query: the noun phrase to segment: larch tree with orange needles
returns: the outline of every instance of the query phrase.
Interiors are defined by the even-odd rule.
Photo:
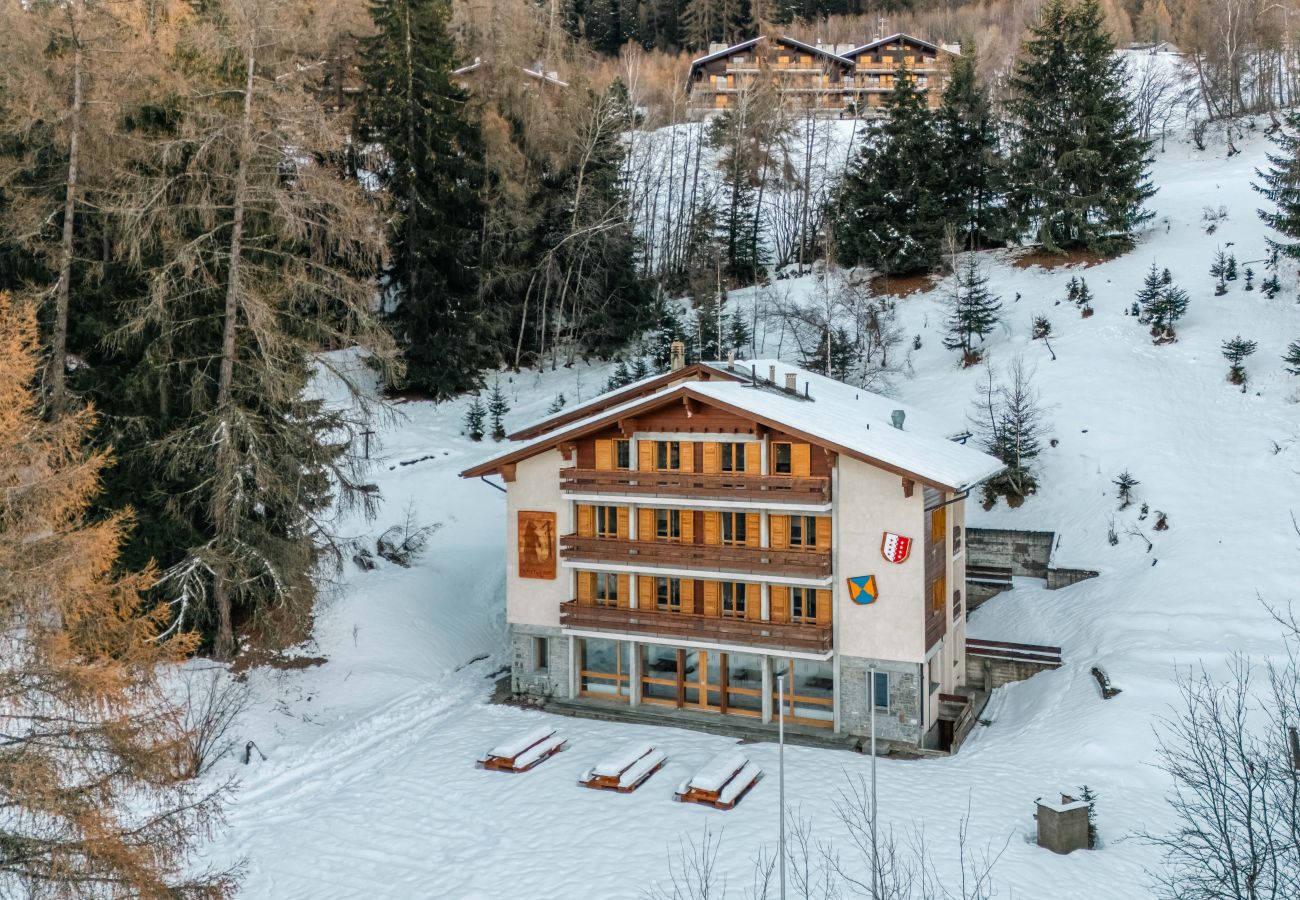
[[[153,572],[116,573],[117,552],[129,524],[129,512],[92,522],[87,515],[109,455],[86,447],[95,412],[84,407],[48,423],[42,420],[35,390],[40,364],[35,311],[0,292],[0,896],[71,898],[223,898],[235,890],[233,873],[196,870],[192,858],[196,845],[219,820],[223,789],[203,791],[178,777],[183,718],[158,681],[163,667],[193,651],[195,637],[185,632],[158,639],[169,617],[165,607],[147,608],[143,596],[153,579]]]

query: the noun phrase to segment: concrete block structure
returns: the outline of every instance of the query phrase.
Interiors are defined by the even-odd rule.
[[[953,731],[940,723],[966,679],[963,530],[966,493],[1002,469],[1000,461],[950,439],[942,423],[895,401],[773,360],[683,365],[599,397],[512,435],[513,446],[462,473],[465,477],[500,476],[507,490],[506,612],[511,636],[511,690],[518,698],[579,704],[606,714],[710,715],[751,729],[772,726],[781,712],[790,728],[841,736],[867,735],[874,719],[877,737],[900,745],[944,749]]]

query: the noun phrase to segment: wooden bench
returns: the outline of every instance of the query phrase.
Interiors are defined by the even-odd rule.
[[[682,783],[674,795],[674,800],[706,805],[722,810],[733,809],[762,777],[762,770],[739,752],[733,751],[718,755],[688,780]]]
[[[584,786],[596,789],[611,790],[622,793],[629,793],[636,790],[665,765],[667,758],[666,754],[647,743],[634,743],[626,746],[616,754],[604,760],[585,772],[578,782]]]
[[[516,773],[527,771],[564,749],[567,740],[557,734],[557,730],[549,726],[541,726],[533,730],[499,744],[476,762],[479,768]]]

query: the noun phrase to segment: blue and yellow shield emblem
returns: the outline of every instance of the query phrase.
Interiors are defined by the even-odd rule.
[[[856,603],[865,605],[874,602],[878,596],[878,590],[875,575],[867,575],[869,576],[851,577],[847,579],[850,599]]]

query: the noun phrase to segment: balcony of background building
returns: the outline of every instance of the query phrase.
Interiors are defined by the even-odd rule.
[[[815,579],[830,577],[832,571],[830,552],[667,541],[644,541],[614,538],[584,537],[570,534],[561,537],[560,548],[561,557],[567,561],[696,570],[762,577],[782,576]]]
[[[634,609],[611,606],[581,605],[573,600],[561,604],[560,621],[562,627],[571,630],[601,632],[632,637],[659,638],[669,642],[689,640],[729,646],[762,648],[809,653],[829,653],[832,648],[832,626],[828,624],[791,624],[738,618],[663,611],[656,609]]]
[[[691,472],[610,470],[567,468],[560,471],[562,492],[573,494],[596,494],[634,498],[681,497],[704,500],[752,501],[800,504],[826,504],[831,498],[829,477],[800,477],[781,475],[757,475],[734,473],[708,474]]]

